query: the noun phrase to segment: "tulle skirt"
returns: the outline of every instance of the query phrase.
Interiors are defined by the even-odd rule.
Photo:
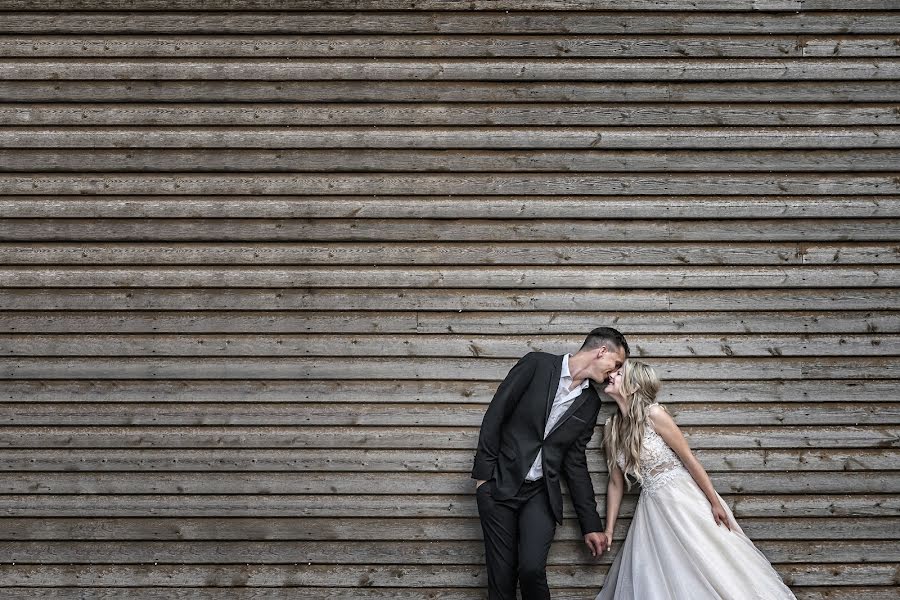
[[[641,493],[627,537],[611,566],[597,600],[797,600],[765,557],[738,526],[729,507],[722,501],[731,525],[731,530],[715,523],[708,500],[688,472],[684,470],[664,484],[650,491],[645,489]]]

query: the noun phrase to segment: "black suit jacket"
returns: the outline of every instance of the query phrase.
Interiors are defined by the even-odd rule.
[[[597,511],[595,495],[586,462],[585,449],[593,434],[600,408],[600,397],[591,385],[587,386],[544,439],[544,430],[558,387],[564,356],[532,351],[519,360],[499,386],[483,418],[471,477],[478,480],[495,479],[494,497],[501,500],[514,496],[523,482],[540,449],[542,453],[543,476],[556,522],[562,524],[563,504],[559,478],[561,474],[566,478],[582,533],[603,531],[603,522]]]

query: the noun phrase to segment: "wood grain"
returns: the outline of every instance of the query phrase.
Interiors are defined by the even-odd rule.
[[[5,471],[132,471],[149,470],[155,472],[213,470],[217,472],[270,471],[316,472],[324,468],[333,473],[356,472],[372,473],[403,472],[421,473],[444,472],[470,473],[472,465],[472,450],[435,450],[421,449],[414,453],[403,450],[335,449],[243,449],[237,448],[197,449],[113,449],[33,448],[4,450],[0,467]],[[890,448],[868,449],[811,449],[698,449],[695,454],[708,472],[749,471],[785,472],[836,471],[848,472],[892,469],[900,458],[900,450]],[[600,452],[590,452],[586,458],[591,472],[604,473],[606,469],[605,459]]]
[[[514,336],[474,336],[414,334],[410,335],[359,334],[355,335],[327,334],[175,335],[158,334],[110,335],[73,333],[61,339],[58,335],[0,335],[0,352],[5,356],[234,356],[270,356],[275,357],[316,356],[365,357],[373,356],[518,358],[524,351],[538,351],[561,355],[578,346],[583,335],[557,336],[552,335]],[[694,357],[846,356],[900,356],[900,335],[890,334],[829,336],[825,335],[755,335],[638,336],[632,340],[634,357],[652,363],[658,358]]]
[[[520,150],[514,153],[504,150],[486,150],[322,149],[235,150],[227,149],[136,149],[108,150],[80,149],[38,150],[26,149],[0,150],[0,164],[5,171],[67,172],[77,170],[84,172],[123,172],[141,170],[149,173],[178,171],[205,172],[343,172],[366,171],[397,172],[481,172],[488,163],[497,172],[767,172],[775,170],[783,172],[849,172],[861,170],[893,172],[900,161],[900,151],[875,149],[833,150],[809,150],[799,153],[795,150],[696,150],[659,152],[638,150]]]
[[[385,288],[401,287],[424,288],[494,288],[520,290],[547,288],[641,289],[645,288],[714,289],[728,284],[743,288],[887,287],[900,286],[900,269],[896,266],[842,266],[714,267],[698,266],[675,268],[642,266],[623,269],[612,267],[510,267],[490,266],[470,267],[458,266],[434,268],[424,267],[218,267],[170,267],[160,266],[138,267],[0,267],[0,280],[8,281],[15,287],[192,287],[362,287]]]
[[[418,102],[329,103],[323,102],[240,103],[223,101],[218,103],[154,102],[110,103],[0,103],[0,121],[9,125],[49,126],[174,125],[233,126],[300,125],[315,126],[392,125],[445,126],[456,125],[505,126],[545,125],[596,126],[791,126],[810,125],[826,126],[897,125],[900,121],[890,102],[846,103],[743,102],[735,104],[724,102],[684,105],[656,102],[500,102],[489,104],[468,101],[449,104]],[[107,55],[141,46],[142,38],[128,38],[79,36],[67,42],[55,36],[37,39],[0,35],[0,57],[18,47],[29,56],[39,52],[55,53],[60,44],[68,43]],[[202,38],[144,38],[153,44],[153,52],[163,53],[174,43],[180,56],[197,47],[209,52],[236,52],[240,49],[266,45],[266,39],[254,35],[251,42],[245,38],[206,40]],[[838,55],[862,51],[863,47],[900,53],[890,36],[875,39],[841,38],[834,48],[822,48]],[[817,39],[796,38],[787,47],[778,39],[762,38],[762,43],[777,44],[778,53],[815,52]],[[639,38],[629,46],[627,36],[615,36],[615,49],[650,51],[668,43],[665,39]],[[427,52],[434,37],[378,38],[378,51],[390,50],[392,43],[416,43],[416,52]],[[277,47],[279,56],[289,55],[315,36],[292,37]],[[577,35],[552,42],[556,52],[562,43],[570,53],[601,46],[594,38],[589,45],[569,47]],[[355,46],[363,40],[353,38],[351,46],[337,38],[327,38],[329,55]],[[519,38],[513,42],[517,49],[545,38]],[[724,44],[748,44],[747,37],[720,41]],[[696,50],[689,42],[679,41],[679,52]],[[440,52],[447,52],[455,37],[440,42]],[[502,45],[505,38],[492,38],[493,45]],[[483,47],[473,44],[464,47],[475,52]],[[367,47],[367,57],[375,51]],[[716,52],[727,51],[717,46]]]
[[[413,7],[410,0],[392,6],[405,9],[396,14],[389,10],[360,11],[348,10],[345,0],[332,0],[331,7],[345,10],[326,10],[329,5],[318,0],[306,4],[314,10],[299,10],[304,4],[292,1],[287,11],[260,10],[277,6],[270,2],[251,4],[246,0],[234,4],[238,10],[228,10],[229,0],[214,0],[215,11],[195,10],[204,4],[178,0],[144,0],[126,13],[113,0],[69,0],[68,11],[58,11],[67,5],[56,2],[35,3],[31,0],[3,0],[0,9],[10,11],[0,26],[0,32],[19,34],[164,34],[187,33],[196,35],[321,33],[336,36],[347,34],[422,34],[427,35],[480,33],[503,34],[652,34],[660,37],[669,34],[812,34],[895,34],[900,23],[892,0],[861,0],[851,6],[834,0],[804,0],[805,12],[797,0],[777,0],[765,3],[769,10],[757,10],[754,0],[735,2],[728,0],[679,0],[680,10],[659,10],[660,4],[652,0],[632,0],[638,9],[615,1],[607,4],[613,15],[591,0],[577,2],[582,10],[568,10],[556,0],[536,0],[529,5],[516,2],[509,10],[485,11],[484,0],[475,2],[482,10],[471,10],[472,0],[464,0],[464,10],[435,11],[436,6],[447,8],[452,5],[442,0]],[[104,10],[103,20],[84,12]],[[594,10],[584,11],[587,1]],[[142,5],[145,11],[133,10]],[[178,6],[182,11],[170,12]],[[493,2],[488,6],[503,6]]]
[[[626,239],[636,242],[750,242],[758,240],[808,242],[812,231],[819,231],[817,241],[882,242],[892,250],[898,236],[898,220],[890,218],[854,219],[723,219],[714,221],[695,219],[658,219],[581,219],[572,223],[556,219],[521,219],[508,221],[487,219],[380,219],[370,218],[328,219],[251,219],[243,218],[211,220],[200,218],[29,219],[21,218],[0,220],[0,241],[96,241],[143,242],[164,240],[168,242],[199,242],[215,240],[222,242],[295,242],[299,240],[329,242],[408,242],[463,241],[474,243],[489,241],[504,242],[563,241],[579,245],[602,242],[613,243]]]
[[[876,314],[857,311],[889,311],[898,305],[900,294],[895,288],[727,289],[705,290],[652,289],[628,290],[567,289],[553,290],[440,289],[356,288],[135,288],[69,287],[0,288],[0,304],[7,310],[30,311],[3,315],[4,326],[22,316],[29,316],[27,329],[20,318],[22,331],[51,331],[53,325],[39,310],[59,311],[54,317],[75,324],[89,316],[85,314],[67,314],[63,311],[92,311],[92,325],[106,331],[103,321],[113,311],[122,311],[124,331],[134,331],[142,316],[124,311],[154,310],[160,313],[151,317],[163,328],[168,320],[180,320],[181,331],[195,331],[194,323],[202,324],[219,319],[216,327],[239,331],[241,322],[249,317],[263,330],[278,330],[280,321],[313,332],[317,323],[327,331],[341,331],[341,322],[366,324],[364,331],[385,330],[389,327],[410,327],[414,321],[425,332],[446,329],[449,324],[458,332],[469,332],[466,323],[477,323],[480,332],[490,332],[492,323],[506,332],[515,332],[516,323],[528,323],[536,331],[583,332],[585,322],[603,320],[608,312],[640,334],[662,330],[648,329],[645,324],[666,322],[660,315],[646,314],[640,319],[635,311],[671,311],[672,322],[686,332],[703,332],[707,318],[703,311],[743,311],[740,320],[767,325],[761,331],[785,330],[763,314],[774,310],[787,320],[798,318],[805,332],[853,332],[862,315],[876,319]],[[719,332],[735,331],[716,315],[709,315]],[[813,311],[832,311],[829,320],[815,319]],[[184,319],[188,310],[207,311],[194,320]],[[275,311],[275,325],[258,317]],[[890,319],[889,313],[879,313],[877,319]]]
[[[228,379],[369,379],[393,380],[401,372],[409,379],[496,380],[503,377],[515,363],[515,359],[440,357],[418,357],[411,359],[403,357],[353,358],[354,367],[350,373],[344,364],[330,356],[321,357],[193,357],[161,356],[129,357],[82,356],[78,357],[0,357],[0,377],[9,378],[50,379],[69,378],[74,371],[85,377],[105,379],[193,379],[201,376]],[[787,380],[860,378],[865,379],[900,379],[900,365],[895,357],[845,357],[717,358],[657,358],[652,365],[662,380],[736,380],[781,379]]]
[[[13,61],[0,59],[0,78],[28,80],[66,79],[220,80],[243,79],[290,81],[345,80],[374,80],[472,81],[485,80],[600,81],[797,80],[893,80],[900,76],[900,62],[888,59],[769,58],[716,60],[702,58],[680,59],[558,59],[506,58],[465,59],[387,58],[377,61],[348,58],[339,60],[323,59],[312,60],[222,59],[95,59],[83,61],[75,59],[23,58]],[[0,140],[6,139],[0,131]]]
[[[480,404],[485,406],[491,399],[500,381],[417,380],[401,379],[386,380],[221,380],[197,379],[144,381],[140,380],[84,380],[63,378],[50,380],[8,379],[0,380],[0,397],[9,402],[32,403],[56,402],[133,403],[154,402],[158,403],[185,402],[197,404],[227,402],[256,403],[355,403],[376,406],[383,403]],[[822,403],[860,404],[865,408],[868,404],[889,401],[899,382],[890,379],[880,380],[847,379],[837,380],[755,380],[708,381],[668,380],[657,395],[661,402],[682,404],[684,409],[691,404],[733,404],[735,408],[772,402],[814,404],[827,414],[830,409]]]
[[[296,563],[261,565],[234,564],[218,565],[169,564],[151,565],[4,565],[0,570],[0,587],[10,586],[41,587],[50,584],[73,586],[106,586],[145,587],[252,586],[268,588],[284,586],[338,587],[351,582],[367,588],[397,587],[400,582],[405,587],[468,587],[468,594],[479,593],[472,589],[486,587],[487,577],[483,567],[476,565],[413,565],[399,566],[382,564],[336,565],[306,565],[300,559]],[[776,569],[791,586],[891,586],[896,566],[890,563],[866,563],[822,564],[793,563],[776,565]],[[577,587],[595,594],[602,584],[606,566],[582,564],[578,568],[555,566],[548,567],[548,581],[552,587]]]
[[[18,265],[47,263],[80,265],[101,264],[222,264],[226,265],[257,264],[357,265],[362,264],[474,264],[603,265],[696,265],[845,264],[895,264],[898,245],[890,243],[873,243],[709,243],[667,242],[654,244],[613,242],[586,242],[573,248],[570,244],[529,242],[511,243],[414,243],[384,242],[263,243],[257,244],[191,243],[161,244],[93,243],[81,244],[69,242],[20,244],[0,243],[0,264]]]
[[[164,218],[381,219],[493,219],[497,220],[544,219],[572,218],[574,227],[580,219],[598,219],[613,222],[623,219],[702,219],[714,212],[718,220],[743,219],[783,220],[802,218],[893,218],[900,217],[900,196],[738,196],[626,196],[570,195],[513,197],[477,195],[457,196],[402,196],[392,195],[373,197],[350,196],[182,195],[109,195],[84,198],[61,195],[35,195],[0,195],[0,213],[7,218],[69,219],[74,218]]]
[[[828,57],[896,57],[900,53],[890,36],[861,35],[852,37],[783,35],[777,36],[744,35],[732,38],[718,35],[653,37],[646,35],[555,35],[503,34],[457,35],[345,35],[338,37],[323,35],[221,35],[209,38],[180,35],[154,36],[138,35],[22,36],[0,35],[0,57],[12,58],[59,57],[209,57],[239,58],[280,57],[435,57],[488,57],[647,58],[652,57],[761,58]]]
[[[390,195],[405,191],[410,194],[440,194],[452,189],[457,194],[525,195],[568,194],[634,195],[747,194],[786,194],[897,195],[900,191],[900,182],[889,174],[854,174],[776,173],[761,174],[687,174],[675,173],[638,175],[618,174],[549,174],[531,173],[524,175],[466,173],[458,174],[411,174],[345,173],[320,175],[299,173],[288,175],[265,173],[250,177],[238,174],[40,174],[0,174],[0,194],[146,194],[151,191],[163,194],[336,194]],[[735,139],[724,137],[717,143],[722,146],[735,143]],[[803,144],[826,143],[810,137]],[[687,145],[705,143],[700,140],[686,140]]]
[[[467,82],[464,87],[455,82],[431,81],[317,81],[315,86],[299,81],[217,80],[199,81],[179,80],[157,81],[66,80],[54,81],[24,80],[20,81],[0,81],[0,102],[203,102],[378,102],[481,102],[504,103],[526,98],[534,102],[664,102],[668,103],[745,102],[766,102],[778,97],[781,101],[831,103],[863,102],[878,103],[897,101],[897,87],[894,81],[756,81],[740,82],[618,81],[599,83],[572,81],[564,84],[536,82]],[[184,16],[168,16],[166,25]],[[883,34],[892,30],[888,26],[875,32]]]
[[[361,448],[406,450],[411,453],[424,449],[452,449],[473,451],[477,444],[478,427],[394,426],[362,426],[192,425],[160,427],[136,424],[124,426],[7,426],[0,430],[0,444],[8,447],[49,448],[298,448],[333,449]],[[900,444],[900,428],[895,425],[855,426],[744,426],[684,427],[682,431],[693,449],[764,449],[893,448]],[[601,449],[600,435],[595,435],[587,446],[592,451]]]
[[[531,311],[522,313],[489,311],[453,312],[443,310],[399,311],[386,310],[345,312],[339,304],[329,311],[303,310],[242,311],[213,310],[200,314],[190,311],[164,310],[124,310],[90,311],[86,310],[45,312],[21,310],[0,313],[0,332],[7,334],[41,333],[196,334],[232,333],[282,334],[420,334],[425,341],[427,335],[457,336],[466,334],[487,335],[526,336],[516,357],[528,351],[527,344],[551,334],[568,344],[578,345],[590,329],[602,323],[612,323],[629,331],[636,342],[652,343],[655,335],[733,334],[736,340],[746,339],[737,334],[768,335],[770,340],[777,340],[776,335],[869,335],[871,339],[894,335],[900,330],[900,315],[894,310],[843,311],[825,320],[821,311],[780,310],[776,315],[764,311],[677,311],[651,306],[644,312]],[[30,294],[24,293],[19,302],[28,301]],[[817,339],[812,337],[796,337],[798,341]],[[711,339],[709,335],[700,335],[696,340]],[[8,297],[20,290],[9,290]],[[579,290],[570,292],[577,297]]]
[[[329,126],[276,127],[268,126],[222,128],[210,127],[0,127],[0,142],[4,147],[21,148],[163,148],[337,148],[488,149],[492,148],[601,150],[608,149],[725,149],[729,150],[766,148],[809,149],[897,148],[900,144],[900,132],[894,127],[865,126],[849,127],[828,126],[795,128],[773,127],[713,127],[685,129],[676,127],[479,127],[453,128],[449,127]],[[900,76],[900,60],[897,73],[891,76]],[[0,76],[4,72],[0,60]]]
[[[428,518],[415,520],[406,518],[291,518],[267,519],[234,517],[224,520],[228,527],[222,527],[222,522],[195,518],[97,518],[90,525],[81,519],[64,517],[55,519],[25,518],[11,518],[0,520],[0,541],[15,541],[32,539],[44,541],[166,541],[264,541],[269,540],[288,541],[319,540],[325,534],[330,541],[376,540],[419,541],[435,539],[480,541],[480,524],[477,518]],[[815,539],[823,541],[838,541],[842,538],[869,539],[875,540],[890,538],[892,530],[898,525],[898,518],[851,518],[836,517],[828,519],[812,518],[742,518],[740,524],[744,531],[755,539],[768,540]],[[575,518],[568,518],[557,530],[556,541],[580,541],[582,537]],[[616,540],[623,539],[632,520],[626,518],[618,520],[615,535]]]
[[[0,494],[0,505],[9,517],[67,517],[90,518],[133,517],[182,518],[188,517],[251,518],[341,518],[350,515],[354,518],[477,518],[477,509],[471,497],[471,486],[475,483],[470,481],[470,487],[464,494],[418,495],[297,495],[265,494],[254,497],[252,504],[247,502],[247,495],[211,494],[144,494],[107,496],[94,494]],[[900,510],[900,502],[896,494],[733,494],[723,490],[721,494],[738,519],[753,518],[776,520],[784,518],[811,518],[823,523],[836,517],[895,518]],[[636,494],[630,492],[624,496],[621,513],[624,519],[633,516],[637,498]],[[605,509],[602,495],[597,499],[601,510]]]

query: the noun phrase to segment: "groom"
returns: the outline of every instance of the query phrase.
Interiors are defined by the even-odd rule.
[[[629,353],[627,342],[620,332],[611,328],[601,327],[591,330],[578,353],[558,356],[542,352],[530,352],[518,361],[498,388],[483,418],[472,474],[476,482],[476,499],[484,538],[490,600],[515,600],[517,578],[520,583],[523,600],[544,600],[550,598],[546,575],[546,561],[557,523],[562,524],[562,498],[559,479],[561,474],[566,479],[585,542],[594,556],[601,555],[607,543],[586,462],[585,449],[594,432],[601,401],[589,380],[601,383],[624,362]]]

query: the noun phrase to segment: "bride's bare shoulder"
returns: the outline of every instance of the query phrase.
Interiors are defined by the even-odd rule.
[[[658,403],[653,403],[648,406],[647,415],[648,422],[657,433],[660,426],[664,427],[674,422],[673,418],[666,407]]]

